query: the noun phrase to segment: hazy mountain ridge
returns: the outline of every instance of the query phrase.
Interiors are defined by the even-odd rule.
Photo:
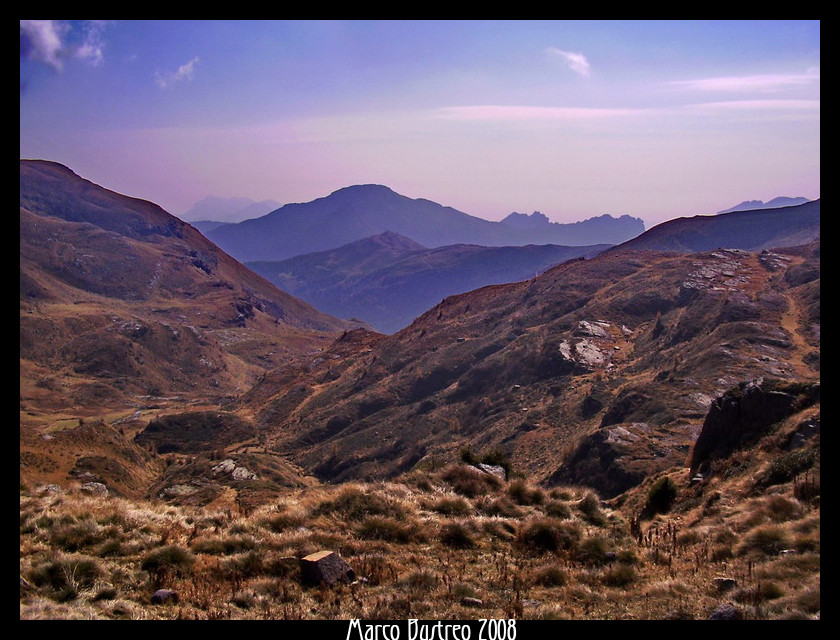
[[[660,224],[641,235],[610,250],[635,249],[647,249],[686,253],[712,250],[719,247],[732,248],[753,251],[806,244],[820,238],[820,199],[793,206],[739,211],[714,215],[702,215],[676,218]]]
[[[249,262],[248,266],[284,290],[335,316],[361,319],[383,333],[392,333],[404,327],[443,298],[493,284],[502,284],[530,278],[563,261],[581,257],[591,257],[610,246],[564,247],[553,245],[532,245],[517,247],[481,247],[473,245],[454,245],[428,249],[398,234],[388,232],[351,243],[337,249],[298,256],[283,261]]]
[[[618,238],[629,239],[645,230],[641,220],[624,217],[616,222],[610,215],[592,223],[552,224],[535,230],[518,228],[514,225],[484,220],[425,199],[414,199],[403,196],[382,185],[356,185],[338,190],[327,196],[305,203],[292,203],[260,218],[218,228],[208,231],[208,237],[233,256],[244,262],[275,260],[336,248],[357,240],[391,231],[407,237],[429,248],[458,244],[471,244],[483,246],[504,246],[534,244],[586,245],[615,243]],[[612,240],[604,240],[604,223],[611,221],[619,230],[612,228]]]
[[[194,204],[191,208],[178,217],[193,224],[200,222],[233,223],[248,219],[259,217],[267,214],[281,206],[279,202],[272,200],[255,201],[245,197],[228,197],[208,196]]]
[[[744,201],[733,207],[716,212],[719,214],[729,213],[737,211],[752,210],[770,208],[774,208],[804,204],[811,200],[803,197],[792,197],[780,196],[770,200],[766,203],[760,200],[754,200]]]

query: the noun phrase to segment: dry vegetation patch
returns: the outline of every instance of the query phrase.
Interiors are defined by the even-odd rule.
[[[722,485],[697,488],[671,474],[677,492],[666,511],[641,520],[601,501],[592,490],[570,487],[543,489],[520,478],[507,483],[459,464],[428,472],[425,482],[360,483],[292,488],[254,509],[177,506],[64,490],[20,489],[21,618],[182,619],[474,619],[481,617],[532,619],[706,619],[720,603],[731,602],[745,618],[813,618],[819,614],[819,505],[793,496],[794,482],[775,486],[774,492],[739,501],[713,496],[729,490]],[[336,552],[354,569],[353,582],[310,588],[301,581],[300,559],[321,549]],[[152,597],[159,588],[175,591],[178,603],[153,604]],[[645,488],[637,505],[646,501]]]

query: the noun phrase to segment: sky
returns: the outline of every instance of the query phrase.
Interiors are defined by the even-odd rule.
[[[412,21],[20,21],[20,157],[59,161],[84,178],[114,191],[154,202],[178,216],[207,196],[305,203],[352,184],[382,184],[407,197],[428,199],[484,219],[499,220],[512,212],[540,211],[554,222],[572,222],[606,214],[639,216],[649,228],[673,217],[714,213],[748,200],[769,200],[778,196],[820,198],[820,21]]]

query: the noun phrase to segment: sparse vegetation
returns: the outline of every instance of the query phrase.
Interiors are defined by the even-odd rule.
[[[787,490],[731,504],[719,499],[711,516],[704,500],[674,500],[669,511],[641,524],[641,535],[633,534],[633,522],[585,488],[559,486],[547,491],[519,477],[511,482],[489,481],[476,469],[448,465],[426,473],[426,489],[414,483],[364,483],[291,489],[283,496],[244,512],[103,497],[94,499],[81,492],[44,493],[21,487],[21,618],[51,615],[120,619],[129,618],[279,619],[332,618],[401,619],[407,615],[441,619],[475,618],[475,611],[462,602],[482,602],[481,615],[540,619],[613,618],[707,618],[719,603],[719,594],[707,586],[723,572],[737,577],[737,588],[729,595],[747,617],[810,618],[819,612],[819,509],[794,499],[792,481]],[[356,582],[313,590],[301,583],[300,558],[320,550],[336,551],[355,570]],[[170,589],[178,593],[178,607],[151,604],[155,589]],[[470,497],[454,490],[465,481],[480,481],[481,490]],[[523,608],[522,600],[540,603]],[[646,489],[639,505],[647,505]]]

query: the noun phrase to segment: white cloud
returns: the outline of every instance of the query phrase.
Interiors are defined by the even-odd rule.
[[[818,84],[820,80],[819,68],[812,68],[801,74],[775,74],[744,76],[721,77],[682,81],[676,81],[669,83],[670,86],[695,91],[721,91],[725,92],[740,91],[759,91],[764,92],[777,91],[790,88]]]
[[[547,51],[553,55],[559,56],[563,61],[571,70],[580,75],[586,77],[590,76],[591,72],[591,66],[585,55],[581,53],[561,50],[550,46]]]
[[[62,61],[63,49],[62,36],[66,29],[59,21],[47,20],[20,20],[20,52],[21,58],[30,58],[48,64],[59,71],[63,66]]]
[[[195,72],[195,67],[200,61],[200,57],[195,57],[188,62],[180,66],[177,71],[165,74],[156,73],[155,82],[162,88],[166,88],[177,82],[192,80]]]

